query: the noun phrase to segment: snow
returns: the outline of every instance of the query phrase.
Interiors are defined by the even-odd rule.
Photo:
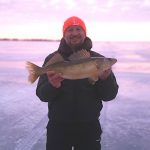
[[[150,138],[150,100],[149,102],[150,94],[150,42],[95,42],[93,49],[108,57],[113,57],[117,58],[118,62],[113,68],[115,74],[119,85],[119,92],[115,100],[108,102],[103,102],[104,106],[101,115],[100,119],[103,131],[102,138],[102,150],[149,150],[150,144],[149,140]],[[44,150],[46,141],[46,125],[48,120],[47,115],[47,103],[42,102],[35,96],[36,82],[32,86],[27,80],[28,73],[25,67],[25,61],[31,61],[41,65],[46,56],[53,51],[57,49],[59,43],[55,42],[29,42],[22,41],[18,42],[12,41],[0,41],[0,98],[1,96],[0,105],[0,150]]]

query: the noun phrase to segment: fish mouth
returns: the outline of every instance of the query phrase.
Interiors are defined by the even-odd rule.
[[[117,61],[117,59],[113,58],[108,58],[108,61],[110,61],[112,65],[116,63]]]
[[[113,58],[112,61],[114,65],[117,61],[117,59]]]

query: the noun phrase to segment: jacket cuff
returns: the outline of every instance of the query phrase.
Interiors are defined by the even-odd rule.
[[[38,87],[36,91],[37,95],[42,101],[47,102],[52,101],[50,100],[54,99],[58,92],[59,91],[58,88],[53,87],[50,83],[46,82],[43,84],[39,86],[41,87]]]

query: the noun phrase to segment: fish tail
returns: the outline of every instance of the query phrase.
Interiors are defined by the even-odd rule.
[[[30,83],[34,83],[40,75],[40,73],[41,67],[38,66],[30,62],[26,62],[26,67],[29,73],[28,80]]]

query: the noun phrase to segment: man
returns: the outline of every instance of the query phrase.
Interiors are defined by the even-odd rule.
[[[54,71],[50,71],[46,74],[42,75],[39,80],[36,91],[37,96],[42,100],[40,101],[48,102],[49,114],[48,112],[49,120],[47,127],[47,139],[46,150],[72,150],[72,146],[76,150],[100,150],[101,148],[100,142],[101,132],[101,127],[99,122],[99,118],[100,112],[102,108],[102,101],[108,101],[113,99],[116,97],[118,90],[118,86],[114,75],[111,69],[104,72],[99,78],[99,79],[94,85],[89,83],[88,79],[73,80],[63,79],[59,73],[55,73]],[[84,22],[79,18],[74,16],[69,18],[64,22],[63,29],[63,37],[61,40],[59,47],[57,51],[47,56],[43,65],[49,60],[58,52],[62,55],[65,60],[73,53],[82,49],[85,49],[90,52],[91,57],[101,57],[103,56],[91,50],[92,46],[92,41],[86,35],[86,27]]]

